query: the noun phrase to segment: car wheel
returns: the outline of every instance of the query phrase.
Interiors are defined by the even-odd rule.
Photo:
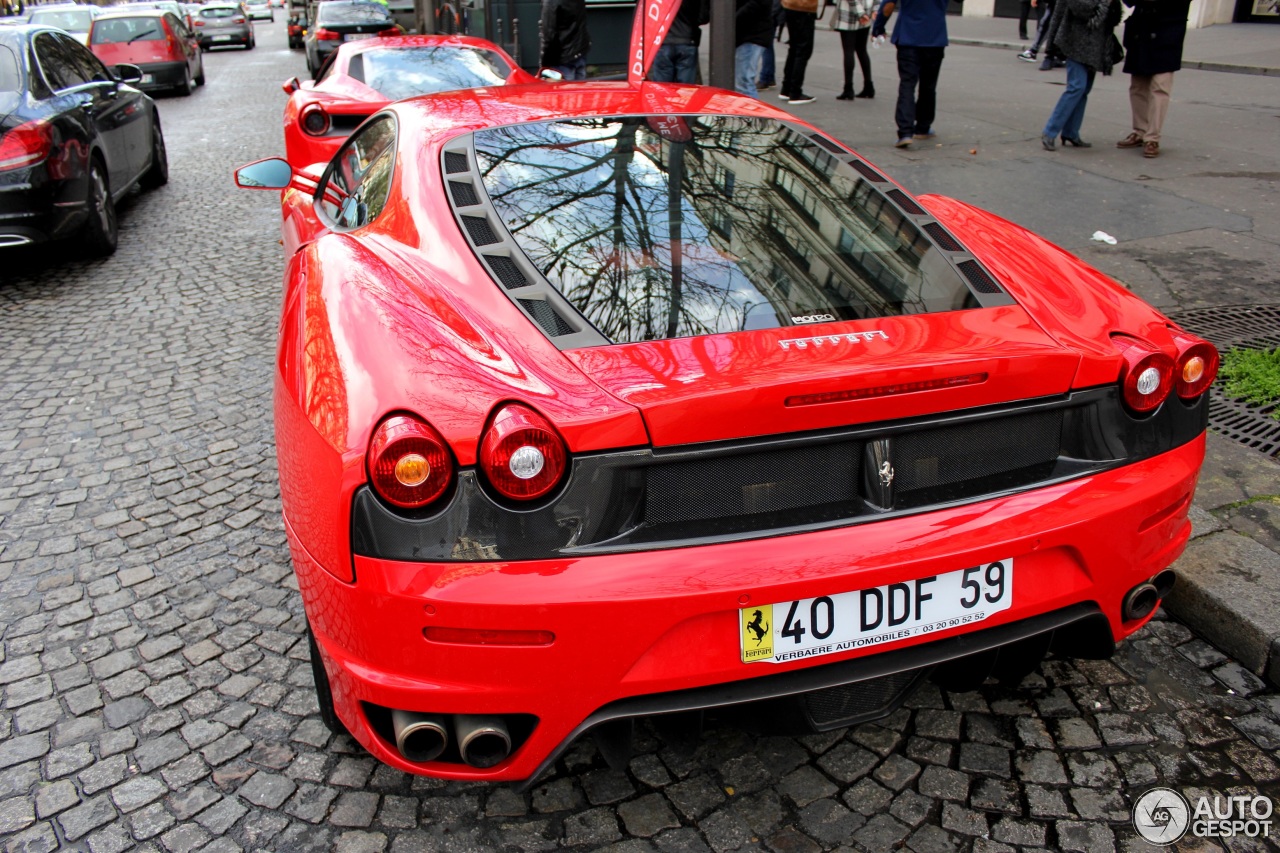
[[[189,68],[184,68],[184,76],[183,80],[176,88],[177,93],[182,96],[190,96],[194,90],[195,86]]]
[[[115,252],[118,241],[118,225],[116,213],[105,168],[100,160],[95,157],[91,161],[87,204],[89,216],[82,233],[83,240],[90,253],[95,256],[106,256]]]
[[[255,37],[250,37],[246,44],[245,49],[250,50],[255,47]]]
[[[346,727],[337,716],[334,708],[333,697],[328,676],[319,653],[318,647],[309,628],[307,633],[309,645],[312,672],[317,698],[321,720],[332,733],[340,735],[348,734]]]
[[[151,165],[141,179],[141,185],[146,189],[155,189],[168,183],[169,177],[169,171],[167,157],[167,151],[158,117],[155,117],[154,126]]]
[[[199,71],[195,78],[195,83],[200,86],[204,86],[206,82],[205,70],[202,57],[201,56],[199,64]]]

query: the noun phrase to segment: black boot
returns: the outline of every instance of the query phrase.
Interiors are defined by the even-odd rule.
[[[862,90],[857,93],[856,97],[859,98],[873,99],[875,96],[875,91],[874,86],[869,82],[865,82]]]
[[[835,99],[844,101],[853,100],[855,96],[851,88],[845,88]]]

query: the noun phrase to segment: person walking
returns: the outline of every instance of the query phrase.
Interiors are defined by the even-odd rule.
[[[1133,12],[1125,22],[1123,43],[1127,53],[1123,71],[1131,75],[1129,92],[1133,132],[1115,144],[1119,148],[1142,148],[1144,158],[1159,157],[1162,127],[1168,110],[1174,72],[1180,69],[1184,41],[1191,0],[1125,0],[1126,5],[1133,7]]]
[[[789,43],[779,98],[794,104],[803,104],[813,102],[815,97],[802,91],[808,62],[813,52],[816,24],[818,17],[819,0],[782,0]]]
[[[772,0],[772,22],[776,31],[774,37],[765,49],[761,62],[761,68],[757,88],[761,91],[772,88],[776,85],[776,62],[774,41],[780,41],[785,27],[785,22],[780,0]]]
[[[1027,24],[1031,14],[1031,10],[1037,6],[1037,0],[1020,0],[1020,12],[1018,30],[1020,41],[1027,41],[1028,35]]]
[[[874,94],[868,49],[868,40],[870,33],[873,0],[837,0],[833,28],[839,33],[843,57],[843,89],[837,100],[851,100],[855,98],[873,98]],[[861,68],[864,87],[855,96],[852,83],[855,57]]]
[[[891,39],[896,48],[900,84],[896,109],[897,139],[894,147],[907,148],[912,142],[933,139],[936,135],[931,126],[936,114],[936,87],[948,40],[946,21],[947,0],[887,0],[881,7],[876,26],[881,31],[896,9],[900,12]]]
[[[1122,50],[1114,32],[1122,14],[1120,0],[1057,0],[1047,38],[1047,45],[1060,50],[1066,58],[1067,84],[1042,132],[1042,145],[1047,150],[1055,150],[1059,135],[1065,145],[1088,149],[1092,144],[1083,141],[1080,132],[1088,99],[1097,71],[1109,76],[1115,63],[1121,58]]]
[[[710,0],[683,0],[672,22],[662,45],[655,56],[649,75],[651,81],[662,82],[696,83],[698,69],[698,54],[701,36],[701,27],[710,21]]]
[[[585,0],[543,0],[540,21],[540,66],[557,70],[565,80],[586,80],[586,55],[591,45],[587,28]]]
[[[761,62],[767,46],[771,44],[774,32],[770,0],[737,0],[735,22],[735,91],[758,98],[757,81],[760,74]]]

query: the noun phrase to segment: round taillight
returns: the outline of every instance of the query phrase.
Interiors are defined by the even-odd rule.
[[[1122,395],[1126,406],[1135,414],[1145,414],[1155,410],[1163,403],[1173,388],[1174,362],[1168,355],[1148,344],[1123,336],[1114,336],[1113,341],[1122,354],[1125,363],[1121,375]]]
[[[395,415],[385,420],[375,431],[371,439],[368,454],[368,467],[371,484],[377,493],[390,503],[403,508],[417,508],[427,505],[442,495],[452,480],[453,472],[452,459],[443,439],[431,426],[411,416]]]
[[[559,483],[566,469],[567,453],[563,442],[552,426],[540,414],[522,405],[508,404],[498,411],[481,442],[479,458],[481,467],[490,484],[503,496],[518,500],[529,500],[545,496]]]
[[[1173,336],[1179,352],[1175,370],[1175,385],[1178,396],[1184,399],[1194,399],[1206,391],[1215,380],[1219,367],[1220,360],[1218,350],[1209,342],[1182,332],[1175,332]]]
[[[300,119],[300,123],[303,130],[310,135],[319,136],[326,134],[330,128],[330,118],[321,107],[313,104],[303,109]]]

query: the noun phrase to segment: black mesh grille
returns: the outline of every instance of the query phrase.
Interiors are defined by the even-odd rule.
[[[450,181],[449,185],[454,204],[457,206],[470,206],[478,204],[479,200],[472,184],[468,182]]]
[[[862,442],[842,442],[814,447],[780,449],[652,466],[648,472],[646,492],[646,521],[652,525],[676,524],[684,522],[752,516],[834,505],[846,511],[858,504],[859,469],[862,452]]]
[[[516,263],[506,256],[488,254],[483,256],[493,272],[498,278],[503,286],[508,289],[512,289],[527,286],[529,282]]]
[[[518,299],[520,304],[535,320],[548,336],[555,337],[571,333],[573,329],[567,323],[555,310],[550,304],[543,300]]]
[[[894,440],[892,454],[895,473],[894,487],[899,493],[899,505],[915,503],[907,493],[923,490],[930,501],[964,496],[968,489],[955,492],[954,487],[961,483],[979,490],[991,488],[993,479],[1016,472],[1054,464],[1060,452],[1063,415],[1060,409],[907,433]],[[946,493],[946,487],[952,487],[952,493]]]
[[[889,190],[887,195],[900,207],[906,212],[913,215],[923,215],[925,211],[912,199],[905,193],[898,189]]]
[[[835,142],[820,135],[814,135],[810,138],[820,145],[833,153],[842,154],[846,153],[845,149]]]
[[[860,718],[878,715],[889,708],[902,693],[911,687],[918,674],[915,669],[850,684],[804,693],[805,704],[809,715],[814,724],[819,727],[833,726]]]
[[[860,160],[853,160],[849,162],[853,168],[870,181],[881,183],[886,182],[886,178],[865,162]]]
[[[486,218],[474,216],[462,216],[462,221],[473,244],[481,246],[499,242],[499,238],[495,233]]]
[[[986,272],[980,265],[973,261],[965,261],[958,264],[958,268],[973,288],[980,293],[995,294],[1003,292],[999,286]]]
[[[450,152],[445,152],[445,167],[447,173],[452,174],[469,171],[469,165],[468,158],[464,153]]]
[[[935,222],[931,222],[924,226],[925,230],[942,249],[949,252],[957,252],[962,250],[962,246],[942,226]]]

